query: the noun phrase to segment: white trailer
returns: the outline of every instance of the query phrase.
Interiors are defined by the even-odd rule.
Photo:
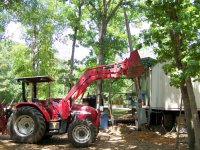
[[[145,71],[140,80],[141,84],[141,94],[144,101],[143,107],[147,109],[148,115],[148,122],[151,124],[162,123],[167,127],[171,128],[174,124],[176,119],[176,117],[179,113],[181,101],[181,94],[180,89],[170,86],[170,83],[169,78],[164,72],[162,68],[163,65],[158,63],[152,67],[149,68]],[[197,106],[198,111],[200,111],[200,83],[196,81],[197,82],[193,82],[193,86],[196,100]]]

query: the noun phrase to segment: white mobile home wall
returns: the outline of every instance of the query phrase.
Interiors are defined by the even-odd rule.
[[[140,80],[141,87],[141,91],[143,96],[144,104],[143,106],[146,110],[148,115],[147,116],[149,125],[150,124],[164,124],[164,126],[168,128],[172,128],[175,124],[176,118],[179,114],[181,99],[181,94],[180,89],[170,86],[170,83],[169,78],[164,72],[162,68],[163,65],[159,63],[148,69],[146,69],[142,76]],[[198,82],[193,82],[193,87],[195,95],[197,106],[198,111],[200,111],[200,83]]]
[[[170,86],[170,83],[169,78],[164,72],[162,68],[162,64],[155,64],[157,65],[153,66],[151,70],[149,76],[150,74],[149,80],[151,80],[149,85],[150,85],[149,89],[151,94],[149,95],[150,99],[150,107],[151,109],[168,110],[179,110],[180,108],[181,94],[180,89]],[[193,82],[193,86],[196,100],[198,110],[200,110],[200,83],[196,81],[197,82]]]

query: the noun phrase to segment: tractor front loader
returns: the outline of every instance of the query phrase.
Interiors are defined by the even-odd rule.
[[[102,80],[108,78],[117,78],[122,75],[124,75],[133,78],[141,75],[143,68],[139,55],[137,51],[132,51],[129,58],[123,61],[115,63],[108,65],[97,66],[97,67],[87,69],[83,74],[75,85],[71,89],[67,95],[63,98],[50,98],[50,94],[46,101],[37,98],[38,94],[37,85],[44,82],[50,83],[54,80],[47,76],[26,77],[22,78],[17,78],[17,81],[21,82],[22,86],[22,101],[14,105],[14,110],[8,122],[8,131],[12,140],[17,142],[28,143],[36,143],[44,138],[48,138],[54,135],[59,134],[68,133],[68,139],[74,146],[79,147],[85,147],[89,146],[93,142],[94,142],[98,133],[100,121],[100,110],[89,106],[77,104],[73,103],[79,96],[83,94],[86,89],[93,81],[98,80]],[[32,84],[32,97],[29,99],[27,99],[26,94],[26,87],[28,84]]]

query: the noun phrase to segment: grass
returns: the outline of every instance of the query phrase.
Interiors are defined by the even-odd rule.
[[[112,111],[114,115],[121,114],[130,114],[131,112],[131,110],[127,109],[113,109]]]

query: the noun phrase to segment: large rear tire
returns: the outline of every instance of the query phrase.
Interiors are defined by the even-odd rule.
[[[41,140],[45,133],[46,129],[46,125],[45,120],[42,114],[35,108],[29,106],[25,106],[20,108],[14,113],[13,113],[9,120],[8,125],[8,131],[12,140],[16,142],[25,143],[36,143]]]
[[[86,147],[90,146],[91,143],[95,140],[96,136],[96,130],[94,126],[91,121],[83,120],[77,120],[73,121],[70,125],[68,129],[68,138],[71,143],[76,147]]]

